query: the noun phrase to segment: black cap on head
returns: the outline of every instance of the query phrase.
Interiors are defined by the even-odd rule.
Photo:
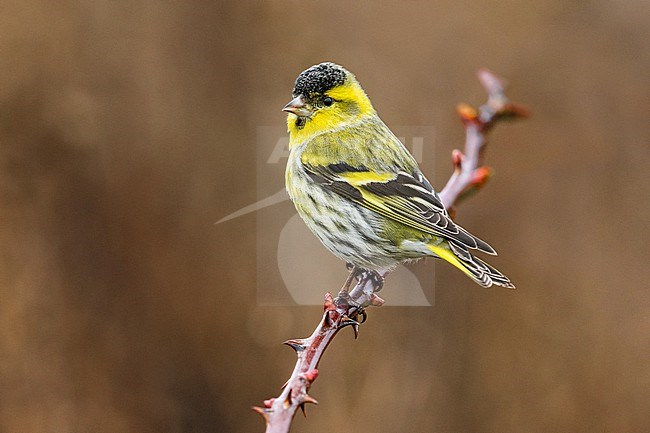
[[[330,62],[325,62],[311,67],[300,74],[296,80],[293,95],[296,96],[301,95],[308,96],[313,93],[323,94],[324,92],[344,83],[346,78],[346,71],[340,66]]]

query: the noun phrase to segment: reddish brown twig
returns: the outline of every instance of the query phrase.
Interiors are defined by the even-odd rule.
[[[378,289],[377,275],[364,272],[358,278],[358,282],[349,293],[342,292],[334,299],[330,293],[325,294],[324,313],[320,322],[310,337],[303,339],[294,339],[283,342],[296,351],[298,359],[290,378],[284,386],[283,391],[279,397],[264,401],[264,407],[253,407],[253,409],[262,415],[266,422],[266,433],[288,432],[293,418],[299,407],[306,417],[305,404],[317,404],[317,401],[307,394],[312,383],[318,376],[318,364],[324,352],[331,341],[342,328],[350,326],[357,338],[360,323],[355,319],[360,315],[365,321],[365,313],[363,309],[368,306],[380,306],[385,302],[375,293]],[[383,278],[385,274],[380,274],[379,278]]]
[[[262,415],[266,422],[266,433],[285,433],[289,431],[292,420],[299,407],[305,414],[305,404],[318,402],[308,395],[309,388],[318,375],[318,364],[328,345],[340,330],[347,326],[352,328],[357,337],[360,323],[356,319],[360,316],[365,320],[365,306],[380,306],[385,302],[375,293],[380,290],[387,272],[376,274],[364,272],[357,277],[357,283],[349,293],[341,292],[337,298],[333,298],[328,292],[325,297],[323,317],[311,336],[305,339],[289,340],[284,342],[296,351],[298,358],[292,374],[279,397],[263,401],[265,406],[252,408]],[[454,172],[440,194],[440,198],[447,209],[452,212],[455,205],[484,185],[490,175],[490,169],[482,165],[482,158],[486,143],[486,133],[500,119],[525,117],[528,113],[523,107],[510,103],[504,93],[504,81],[486,69],[481,69],[478,73],[478,78],[488,94],[488,101],[477,110],[466,104],[459,105],[457,110],[465,126],[466,134],[465,153],[455,149],[452,153]]]
[[[491,169],[483,164],[483,156],[485,147],[487,143],[486,134],[499,120],[526,117],[529,113],[524,107],[510,102],[505,93],[505,81],[487,69],[480,69],[477,74],[478,78],[488,95],[488,101],[477,109],[467,104],[458,104],[457,111],[465,127],[466,134],[465,149],[464,153],[457,149],[452,152],[452,160],[454,167],[454,171],[444,188],[439,194],[442,202],[452,215],[455,211],[454,206],[484,186],[491,173]]]

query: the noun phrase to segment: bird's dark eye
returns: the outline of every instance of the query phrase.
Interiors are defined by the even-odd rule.
[[[329,107],[330,106],[332,105],[334,101],[333,99],[329,97],[324,97],[322,101],[324,105]]]

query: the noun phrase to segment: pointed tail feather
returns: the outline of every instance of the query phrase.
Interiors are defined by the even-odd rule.
[[[495,268],[482,260],[472,255],[465,246],[452,242],[438,245],[428,245],[428,248],[436,255],[458,268],[480,285],[487,288],[493,285],[514,289],[515,287],[508,278]]]

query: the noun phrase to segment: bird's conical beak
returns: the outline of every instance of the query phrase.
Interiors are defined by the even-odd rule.
[[[301,117],[310,117],[312,113],[309,106],[303,99],[302,95],[299,95],[288,103],[282,110],[283,111],[294,114]]]

